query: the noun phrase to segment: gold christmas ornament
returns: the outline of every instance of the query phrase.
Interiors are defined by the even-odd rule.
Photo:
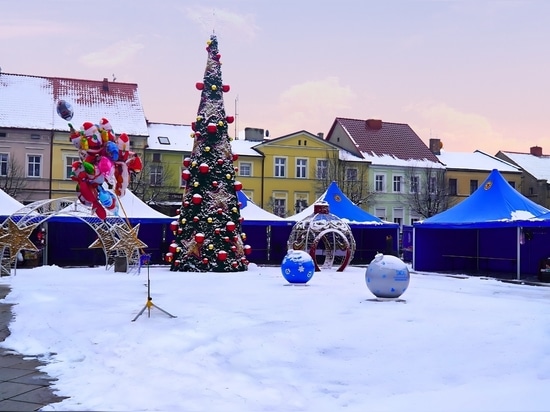
[[[138,224],[132,228],[128,226],[119,225],[116,230],[119,238],[116,242],[111,248],[111,250],[122,251],[127,258],[131,258],[134,253],[140,249],[148,247],[147,245],[138,238],[138,234],[140,226],[140,224]]]

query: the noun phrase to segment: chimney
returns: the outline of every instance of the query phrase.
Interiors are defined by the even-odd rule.
[[[440,140],[440,139],[435,138],[431,138],[429,141],[429,148],[432,153],[436,155],[440,155],[441,153],[442,144]]]
[[[319,139],[324,140],[324,133],[322,132],[318,132],[317,135]]]
[[[382,127],[382,121],[379,119],[369,119],[367,120],[366,121],[366,127],[370,129],[376,130],[380,130]]]
[[[104,78],[103,81],[102,90],[106,92],[110,91],[109,90],[108,78]]]
[[[264,129],[258,128],[245,127],[245,140],[248,141],[255,141],[262,142],[264,139]]]
[[[534,146],[530,148],[530,154],[534,156],[541,157],[542,157],[543,154],[542,147],[536,146]]]

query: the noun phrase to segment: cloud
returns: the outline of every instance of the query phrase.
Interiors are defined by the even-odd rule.
[[[80,57],[80,62],[85,65],[96,67],[113,67],[125,62],[131,58],[140,50],[144,48],[143,44],[128,40],[124,40],[113,44],[105,49],[89,53]]]
[[[421,119],[421,126],[416,131],[425,141],[430,137],[440,138],[446,147],[452,151],[467,151],[479,149],[483,150],[484,147],[494,147],[503,141],[503,136],[494,129],[490,120],[480,114],[463,112],[444,103],[441,102],[437,103],[421,103],[407,107],[407,111],[416,113]]]
[[[289,131],[293,131],[305,129],[312,132],[324,127],[338,116],[347,113],[352,106],[352,102],[355,96],[349,87],[340,85],[338,77],[326,77],[328,78],[314,81],[310,81],[292,86],[281,94],[279,100],[279,106],[281,125],[285,125]]]
[[[259,28],[256,24],[254,15],[250,14],[238,14],[231,11],[203,6],[197,6],[195,7],[186,7],[182,9],[185,16],[198,25],[206,32],[211,33],[213,30],[216,34],[220,32],[226,35],[231,33],[236,34],[241,38],[254,39]]]

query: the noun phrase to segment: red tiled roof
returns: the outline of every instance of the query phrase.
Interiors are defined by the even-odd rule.
[[[124,132],[133,135],[148,135],[146,119],[139,96],[137,84],[112,82],[105,80],[88,80],[24,75],[18,74],[0,73],[0,127],[52,130],[67,130],[67,122],[56,115],[56,105],[59,100],[65,100],[73,106],[74,116],[71,122],[78,128],[82,122],[88,121],[97,122],[103,117],[108,118],[117,133]]]
[[[336,124],[340,124],[354,142],[361,152],[371,153],[377,156],[387,155],[406,160],[412,159],[419,160],[426,160],[439,163],[437,156],[431,152],[429,148],[411,128],[409,125],[405,124],[385,122],[378,120],[363,120],[344,118],[336,118],[332,128],[327,137],[330,136]]]

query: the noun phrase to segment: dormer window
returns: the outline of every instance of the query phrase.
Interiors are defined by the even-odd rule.
[[[158,142],[161,144],[166,145],[170,145],[170,141],[168,137],[164,136],[158,136]]]

